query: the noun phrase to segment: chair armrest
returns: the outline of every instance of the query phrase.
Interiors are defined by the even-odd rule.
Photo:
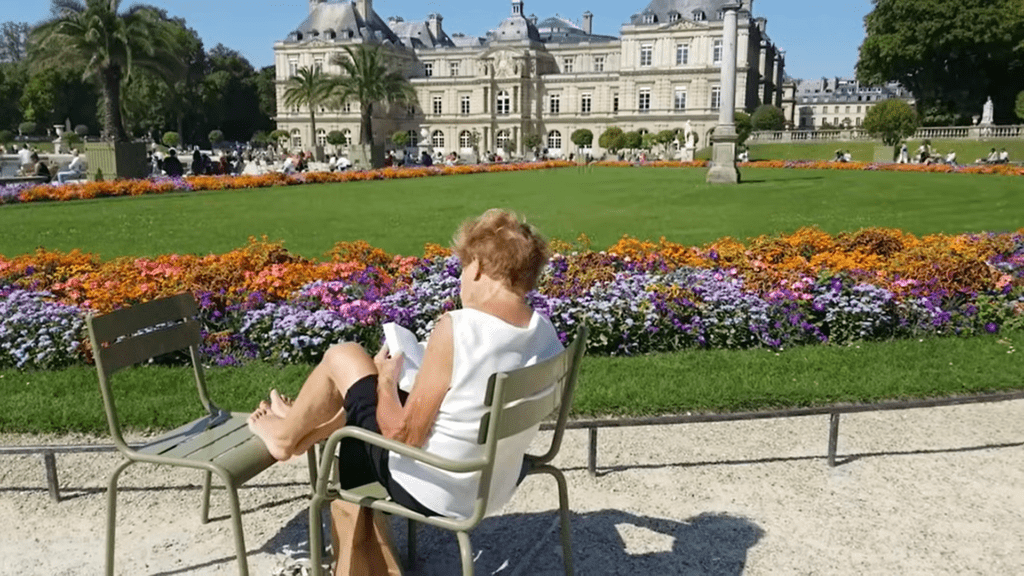
[[[331,435],[325,444],[322,455],[318,477],[318,490],[321,484],[324,490],[331,474],[331,466],[336,458],[337,445],[343,438],[350,437],[375,445],[445,471],[459,473],[474,472],[482,469],[486,465],[486,460],[482,458],[463,461],[457,461],[435,455],[420,448],[413,447],[398,441],[386,438],[379,434],[354,426],[345,426]]]

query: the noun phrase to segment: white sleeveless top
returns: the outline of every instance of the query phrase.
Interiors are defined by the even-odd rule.
[[[477,443],[480,419],[487,411],[484,401],[488,378],[495,372],[509,371],[537,363],[554,356],[563,350],[555,329],[547,318],[534,312],[527,328],[519,328],[487,313],[472,309],[461,309],[449,312],[453,326],[453,367],[450,387],[443,400],[434,426],[424,446],[425,451],[454,460],[474,459],[484,456],[484,447]],[[479,473],[448,473],[391,452],[389,459],[390,475],[411,495],[428,508],[444,516],[465,518],[471,515],[479,485]],[[498,510],[509,500],[516,487],[524,455],[539,427],[534,427],[499,441],[489,497],[488,514]]]

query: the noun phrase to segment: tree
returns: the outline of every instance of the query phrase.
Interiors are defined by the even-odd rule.
[[[34,122],[30,121],[26,121],[19,124],[18,128],[19,132],[23,135],[34,135],[38,129],[38,124]]]
[[[4,129],[0,131],[0,144],[6,144],[14,140],[14,134],[9,130]]]
[[[211,144],[211,145],[218,144],[224,141],[224,132],[218,129],[214,129],[208,133],[208,138]]]
[[[622,129],[613,126],[606,129],[599,138],[599,143],[600,147],[613,153],[624,148],[625,146],[625,135]]]
[[[750,115],[744,112],[736,112],[734,119],[735,128],[737,135],[737,145],[743,146],[749,137],[753,129]]]
[[[28,23],[22,22],[5,22],[0,25],[0,62],[18,62],[24,59],[27,55],[27,45],[30,29]]]
[[[751,123],[754,130],[775,131],[784,129],[786,120],[784,111],[779,107],[769,104],[761,104],[755,111],[751,117]]]
[[[404,149],[407,145],[409,141],[409,134],[405,131],[400,130],[395,132],[391,136],[391,140],[397,149]]]
[[[642,145],[642,136],[639,131],[631,131],[624,133],[623,148],[630,149],[639,149]]]
[[[876,85],[891,81],[898,82],[914,94],[919,108],[928,122],[963,120],[977,114],[988,95],[992,97],[1001,120],[1009,120],[1014,96],[1024,87],[1024,49],[1020,42],[1024,35],[1024,5],[1018,0],[875,0],[873,9],[865,19],[866,37],[860,49],[856,75],[861,82]]]
[[[1017,116],[1020,120],[1024,120],[1024,91],[1021,91],[1017,96],[1015,103],[1015,112]]]
[[[310,67],[306,66],[298,69],[295,75],[288,79],[283,92],[283,103],[289,107],[308,107],[310,116],[311,132],[314,142],[316,137],[316,111],[323,103],[327,101],[335,85],[334,80],[322,71],[321,67]]]
[[[341,146],[346,144],[347,140],[345,135],[342,131],[334,130],[327,133],[327,142],[334,146]]]
[[[343,46],[345,53],[332,56],[332,62],[342,68],[342,75],[336,82],[335,94],[339,103],[355,101],[360,105],[360,144],[373,144],[372,116],[375,105],[380,104],[385,106],[415,104],[417,100],[415,89],[401,71],[393,67],[390,63],[395,60],[387,58],[383,48],[367,45]]]
[[[177,132],[169,131],[163,134],[161,141],[165,146],[169,148],[173,148],[179,146],[181,142],[180,136]]]
[[[593,134],[591,130],[587,129],[577,129],[570,136],[571,141],[579,148],[586,148],[591,146],[593,141]]]
[[[23,119],[23,112],[19,104],[24,88],[28,81],[27,65],[23,62],[9,63],[0,62],[0,129],[14,129]]]
[[[869,134],[882,140],[885,145],[894,146],[902,140],[911,136],[915,133],[919,125],[919,119],[916,111],[907,103],[898,99],[891,99],[882,102],[870,108],[865,116],[863,127]]]
[[[83,78],[94,77],[98,79],[104,102],[104,136],[122,142],[130,140],[122,119],[121,100],[122,80],[131,77],[134,68],[148,69],[169,77],[181,66],[178,59],[176,39],[171,28],[152,8],[136,5],[125,11],[119,11],[122,0],[52,0],[52,11],[55,16],[31,31],[29,58],[35,68],[41,70],[61,62],[79,66],[84,70]]]
[[[524,135],[523,140],[524,145],[527,149],[531,150],[535,150],[541,145],[542,139],[540,135],[535,133],[529,133]]]

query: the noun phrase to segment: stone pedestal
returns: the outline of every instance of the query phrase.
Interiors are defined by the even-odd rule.
[[[695,148],[691,147],[685,147],[680,150],[680,160],[683,162],[690,162],[694,161],[695,157]]]
[[[706,182],[712,184],[738,184],[740,180],[740,175],[735,163],[737,144],[737,136],[734,130],[724,130],[731,127],[719,126],[713,138],[712,164],[706,176]]]

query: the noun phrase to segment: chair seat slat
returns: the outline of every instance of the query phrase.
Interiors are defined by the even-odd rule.
[[[217,457],[220,453],[213,454],[207,457],[223,438],[240,432],[247,438],[251,436],[243,420],[240,424],[237,420],[233,419],[223,425],[199,432],[160,454],[161,456],[169,458],[180,458],[194,460],[210,461]],[[234,441],[236,446],[242,442]]]

